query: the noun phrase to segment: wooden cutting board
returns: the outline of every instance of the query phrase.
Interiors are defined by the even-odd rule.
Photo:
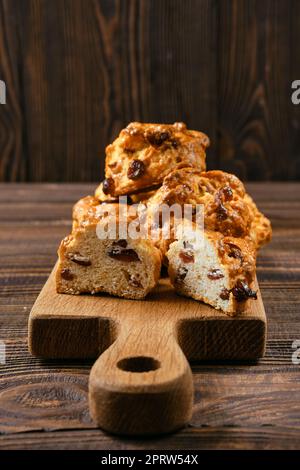
[[[142,301],[121,299],[103,295],[91,296],[87,295],[75,296],[55,293],[55,267],[32,309],[29,319],[29,347],[32,354],[42,358],[98,358],[91,371],[89,382],[89,401],[91,415],[98,425],[109,432],[127,435],[140,435],[164,433],[178,429],[191,419],[193,400],[193,383],[191,370],[188,361],[219,360],[254,360],[263,356],[265,348],[266,328],[266,317],[259,290],[257,301],[249,301],[248,311],[233,318],[202,303],[176,295],[168,279],[162,279],[155,292]]]

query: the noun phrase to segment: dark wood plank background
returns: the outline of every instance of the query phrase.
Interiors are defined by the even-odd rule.
[[[210,135],[213,145],[209,153],[209,166],[232,171],[247,180],[289,180],[300,178],[300,107],[291,104],[291,82],[300,78],[298,46],[300,41],[300,0],[8,0],[0,0],[0,77],[7,85],[7,105],[0,105],[0,181],[96,181],[102,178],[105,147],[130,120],[167,122],[184,119],[191,128],[204,130]]]
[[[29,312],[56,260],[56,251],[59,241],[69,232],[71,207],[76,200],[94,190],[94,185],[80,184],[42,184],[0,184],[0,340],[5,341],[7,356],[6,364],[0,365],[0,449],[200,449],[268,449],[273,448],[300,449],[300,364],[292,363],[293,342],[300,339],[300,183],[267,183],[253,183],[246,186],[260,207],[272,221],[274,232],[273,241],[261,251],[258,260],[258,277],[268,319],[267,347],[265,357],[257,363],[201,363],[192,365],[195,388],[195,404],[191,424],[180,432],[159,438],[146,439],[128,439],[111,436],[95,428],[89,416],[88,405],[88,377],[93,361],[40,360],[29,355],[27,344],[27,325]]]

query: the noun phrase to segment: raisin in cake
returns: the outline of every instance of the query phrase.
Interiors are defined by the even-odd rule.
[[[74,207],[75,218],[72,233],[61,242],[58,252],[59,262],[56,274],[56,280],[57,292],[62,293],[73,294],[106,292],[113,295],[133,299],[143,299],[156,285],[158,281],[161,267],[161,252],[147,239],[120,238],[120,220],[115,210],[117,205],[104,205],[105,211],[99,211],[99,205],[93,205],[93,199],[85,198]],[[105,232],[112,219],[116,222],[116,231],[114,239],[105,239],[99,238],[99,232]],[[135,219],[128,217],[124,223],[128,224]]]
[[[270,239],[271,228],[270,223],[258,210],[254,203],[246,192],[243,183],[234,175],[218,170],[201,172],[193,168],[182,168],[171,173],[165,178],[162,185],[148,201],[148,206],[164,204],[170,205],[175,204],[190,204],[194,205],[199,204],[203,205],[204,211],[204,224],[206,229],[220,232],[225,235],[237,237],[251,237],[258,247]]]
[[[120,195],[129,194],[161,184],[163,178],[176,168],[192,166],[201,170],[205,170],[206,149],[209,145],[209,138],[201,132],[188,130],[184,123],[176,123],[172,125],[162,124],[152,124],[133,122],[121,131],[117,139],[111,144],[106,147],[105,179],[96,191],[96,196],[102,200],[106,197],[113,198]]]
[[[169,275],[172,283],[178,293],[204,302],[232,316],[244,310],[248,299],[256,299],[256,292],[252,290],[256,269],[256,250],[252,241],[223,235],[219,233],[206,230],[202,231],[194,227],[199,239],[194,238],[189,234],[184,234],[170,245],[167,255],[169,262]]]

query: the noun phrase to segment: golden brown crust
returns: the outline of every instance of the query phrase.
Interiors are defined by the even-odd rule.
[[[215,171],[201,172],[191,168],[185,168],[174,171],[164,179],[163,184],[153,197],[149,199],[149,204],[160,204],[164,203],[170,205],[177,203],[181,205],[186,204],[202,204],[204,207],[204,223],[206,229],[217,231],[229,236],[242,237],[249,234],[251,222],[251,214],[247,205],[244,200],[245,192],[245,188],[239,179],[233,175],[220,171]]]
[[[249,237],[255,242],[256,248],[258,248],[270,241],[272,233],[271,224],[269,220],[259,211],[251,197],[245,192],[245,188],[242,182],[234,175],[218,170],[204,172],[200,172],[192,168],[183,168],[172,172],[165,178],[161,187],[149,200],[149,204],[160,204],[164,203],[170,205],[177,203],[181,205],[186,204],[203,204],[204,208],[204,220],[205,228],[209,230],[218,231],[224,235],[239,237]]]
[[[238,279],[245,279],[250,287],[255,279],[256,269],[256,248],[254,242],[250,239],[246,239],[230,237],[229,236],[225,237],[217,233],[215,235],[210,232],[209,236],[215,239],[215,243],[217,242],[219,256],[223,265],[227,266],[232,288]]]
[[[205,171],[205,151],[209,144],[209,138],[202,132],[187,130],[186,125],[182,123],[176,123],[172,125],[162,124],[152,124],[133,122],[120,132],[119,137],[110,145],[106,149],[106,156],[105,179],[101,188],[97,190],[97,196],[102,197],[103,191],[105,196],[113,197],[124,194],[129,194],[161,183],[164,177],[176,168],[191,166]]]
[[[147,190],[140,192],[135,193],[130,195],[130,203],[136,204],[139,203],[147,204],[147,201],[152,197],[153,197],[156,192],[156,191],[158,188],[155,189]]]
[[[107,217],[116,217],[117,223],[119,222],[119,204],[115,203],[104,203],[100,204],[96,198],[92,196],[88,196],[81,199],[74,205],[73,210],[73,230],[82,227],[94,225],[96,226],[99,222],[105,219],[107,220]],[[137,216],[131,215],[131,220]]]
[[[126,224],[136,221],[138,216],[138,206],[129,206],[125,204],[111,203],[101,203],[94,197],[88,196],[79,200],[73,207],[73,229],[78,229],[86,227],[97,226],[98,223],[108,224],[109,218],[118,227],[121,221]]]
[[[112,196],[109,194],[105,194],[103,190],[103,182],[101,182],[95,191],[95,198],[97,198],[98,202],[106,202],[110,203],[113,202],[118,202],[118,197],[116,196]]]
[[[139,191],[128,195],[114,196],[106,195],[103,191],[103,183],[102,181],[95,191],[95,198],[101,203],[105,202],[106,203],[116,203],[120,202],[121,198],[127,197],[127,204],[135,204],[141,202],[145,202],[151,197],[155,194],[156,190],[160,187],[160,185],[149,188],[143,191]]]
[[[87,218],[90,216],[96,217],[96,209],[99,205],[99,203],[98,199],[93,196],[87,196],[83,198],[82,198],[78,201],[77,201],[73,207],[72,214],[73,222],[75,222],[79,225]]]
[[[250,230],[250,237],[255,241],[257,248],[259,248],[271,241],[272,235],[272,229],[270,220],[265,217],[264,214],[259,211],[256,205],[251,197],[247,193],[244,198],[249,208],[252,215],[252,222]]]
[[[101,221],[105,220],[108,221],[107,217],[111,217],[115,219],[116,223],[118,224],[120,220],[120,215],[122,219],[124,215],[119,213],[119,203],[99,203],[98,199],[92,196],[86,196],[78,201],[73,208],[73,230],[81,227],[83,228],[88,225],[94,224],[95,225]],[[168,240],[164,238],[161,230],[157,228],[152,242],[155,247],[159,249],[163,258],[164,262],[166,262],[165,254],[168,249],[169,245],[173,239]],[[127,214],[125,214],[128,223],[137,220],[139,206],[126,206],[125,204],[127,210]],[[151,236],[150,229],[154,229],[151,225],[151,218],[149,220],[147,228],[150,240]],[[141,202],[146,204],[145,193],[143,193],[143,200],[135,203]]]

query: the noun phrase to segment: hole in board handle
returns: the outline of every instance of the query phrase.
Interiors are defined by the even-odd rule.
[[[117,363],[117,367],[122,370],[128,372],[139,373],[152,371],[157,370],[161,366],[160,362],[152,357],[144,356],[138,356],[134,357],[130,357],[122,359]]]

